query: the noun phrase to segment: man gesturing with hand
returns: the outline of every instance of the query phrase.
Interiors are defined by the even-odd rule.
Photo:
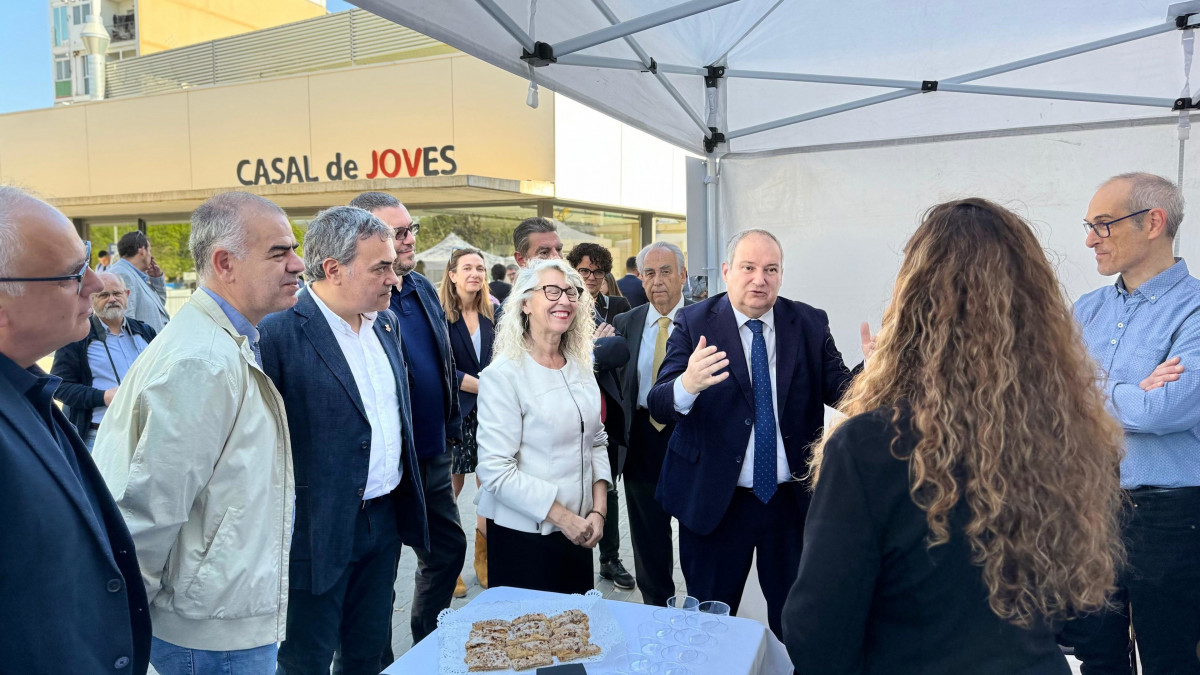
[[[783,251],[776,237],[764,230],[749,230],[736,234],[729,243],[721,270],[729,292],[678,310],[657,381],[648,397],[650,415],[663,423],[675,422],[655,496],[666,512],[680,520],[680,561],[690,596],[727,602],[735,613],[755,554],[772,632],[781,636],[781,610],[798,568],[809,495],[799,477],[806,470],[809,445],[820,436],[825,406],[836,404],[852,377],[832,339],[826,313],[802,303],[777,297],[783,274]],[[864,349],[868,348],[869,331],[864,330]]]

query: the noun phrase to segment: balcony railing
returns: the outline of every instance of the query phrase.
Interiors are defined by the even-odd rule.
[[[114,98],[172,91],[197,86],[241,82],[361,64],[401,60],[425,55],[452,52],[452,48],[359,8],[281,26],[195,45],[107,63],[107,97]]]

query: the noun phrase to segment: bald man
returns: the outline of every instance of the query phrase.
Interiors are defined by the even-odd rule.
[[[0,614],[5,620],[0,636],[0,657],[3,671],[23,674],[92,673],[144,674],[147,669],[151,640],[146,598],[130,533],[79,435],[51,400],[60,380],[43,372],[35,363],[61,347],[87,336],[92,312],[90,296],[101,289],[101,282],[89,268],[90,246],[81,241],[70,221],[51,206],[10,187],[0,186],[0,515]]]

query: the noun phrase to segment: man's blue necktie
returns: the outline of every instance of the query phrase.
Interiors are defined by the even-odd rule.
[[[776,426],[774,414],[773,396],[767,352],[762,320],[752,319],[745,323],[753,333],[751,353],[751,370],[753,394],[755,403],[753,489],[755,495],[764,503],[768,503],[777,490],[777,459]]]

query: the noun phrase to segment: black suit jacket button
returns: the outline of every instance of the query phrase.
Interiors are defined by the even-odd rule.
[[[363,441],[360,447],[365,450],[369,448],[369,442],[367,441]]]
[[[360,488],[358,491],[358,495],[359,497],[363,497],[365,493],[365,488]]]
[[[121,590],[122,587],[122,583],[120,579],[114,579],[107,581],[107,590],[111,593],[115,593]]]
[[[735,463],[739,463],[740,464],[742,460],[742,456],[737,456],[735,459]]]
[[[745,419],[745,425],[749,426],[752,425],[752,421],[750,418],[746,418],[748,419]]]
[[[114,669],[121,669],[126,668],[130,663],[130,658],[123,656],[117,659],[114,663]]]

